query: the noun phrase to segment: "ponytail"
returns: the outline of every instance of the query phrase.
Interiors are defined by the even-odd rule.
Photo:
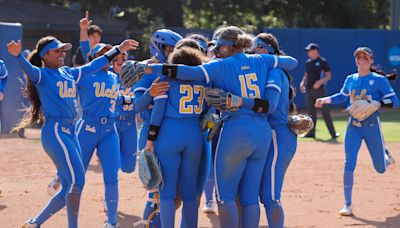
[[[41,103],[38,92],[33,82],[26,76],[26,84],[24,89],[31,104],[30,108],[25,109],[25,111],[30,113],[30,116],[25,117],[20,121],[16,127],[12,129],[12,132],[17,132],[22,129],[29,127],[43,120],[43,114],[41,108]],[[42,49],[49,43],[55,39],[55,38],[51,36],[47,36],[40,39],[37,44],[35,49],[31,53],[28,57],[28,61],[33,65],[39,67],[39,68],[43,66],[42,60],[39,54]]]
[[[390,73],[388,74],[384,73],[386,72],[380,69],[378,69],[374,66],[371,66],[370,71],[379,74],[388,78],[388,80],[392,81],[396,79],[397,77],[397,71],[396,69],[392,69],[394,70]]]

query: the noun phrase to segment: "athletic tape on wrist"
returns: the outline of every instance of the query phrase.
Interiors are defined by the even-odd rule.
[[[155,141],[157,138],[159,133],[160,127],[161,126],[151,125],[150,124],[149,131],[147,139],[151,141]]]
[[[260,113],[267,113],[269,108],[269,104],[267,100],[256,98],[254,100],[254,105],[252,110],[255,112]]]
[[[105,53],[104,56],[111,62],[112,59],[116,56],[121,53],[121,51],[117,45],[116,47],[114,47],[110,50]]]
[[[176,78],[177,74],[177,70],[178,66],[177,64],[163,64],[162,74],[170,78]]]

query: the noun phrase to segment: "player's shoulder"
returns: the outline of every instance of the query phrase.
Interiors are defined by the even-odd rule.
[[[4,65],[4,61],[0,59],[0,64],[3,65]]]
[[[372,77],[379,80],[387,79],[386,76],[379,74],[375,72],[372,72]]]
[[[320,60],[323,62],[327,62],[327,59],[325,57],[319,56]]]

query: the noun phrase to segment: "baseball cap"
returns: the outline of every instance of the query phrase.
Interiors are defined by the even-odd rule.
[[[54,39],[45,46],[43,48],[38,55],[42,58],[48,51],[52,49],[56,49],[63,48],[64,51],[67,51],[71,49],[72,48],[72,44],[68,43],[63,43],[60,41],[56,39]]]
[[[319,46],[315,43],[310,43],[303,49],[306,51],[315,50],[313,49],[319,50]]]
[[[112,46],[110,44],[100,43],[96,45],[92,50],[90,55],[93,59],[94,57],[94,56],[105,48],[112,49]]]
[[[353,54],[353,55],[355,58],[357,54],[361,52],[365,53],[366,54],[372,58],[374,57],[374,52],[368,47],[358,47]]]

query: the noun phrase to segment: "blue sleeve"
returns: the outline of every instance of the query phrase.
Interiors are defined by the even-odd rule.
[[[267,84],[265,90],[265,99],[267,99],[269,103],[269,106],[268,113],[273,113],[276,111],[281,93],[281,89],[283,85],[284,82],[283,77],[286,77],[285,73],[280,69],[272,69],[268,71],[267,80]]]
[[[81,52],[83,59],[86,62],[84,63],[88,63],[89,62],[88,55],[89,57],[89,52],[91,51],[90,47],[90,43],[89,40],[85,40],[87,41],[80,41]]]
[[[153,100],[153,96],[152,98],[150,94],[147,90],[144,93],[143,91],[135,93],[135,102],[134,109],[136,113],[139,113],[144,111],[147,110]]]
[[[99,71],[108,64],[109,64],[109,60],[104,56],[101,56],[86,64],[85,65],[74,68],[71,68],[71,73],[73,76],[77,84],[80,80],[83,77],[90,76]]]
[[[154,100],[153,110],[152,111],[150,121],[150,125],[161,126],[162,121],[164,116],[167,103],[168,95],[160,95],[162,96],[155,97]]]
[[[351,75],[347,77],[340,91],[341,94],[345,96],[350,96],[350,92],[349,85],[352,79],[352,75]]]
[[[176,78],[181,80],[196,81],[210,82],[211,78],[210,79],[211,74],[206,69],[206,64],[198,66],[188,66],[180,64],[178,64],[177,72],[176,74]],[[150,66],[152,70],[152,72],[158,75],[162,75],[163,71],[163,64],[151,64]]]
[[[295,68],[297,66],[298,62],[296,59],[290,56],[281,56],[266,54],[260,54],[261,57],[264,61],[268,68],[276,68],[276,67],[287,70],[291,70]]]
[[[281,93],[276,90],[277,89],[265,88],[265,94],[266,92],[265,100],[269,101],[268,102],[268,113],[274,113],[278,105],[280,94]],[[241,107],[245,109],[253,110],[254,102],[254,98],[242,97],[242,105]]]
[[[390,99],[390,101],[393,105],[392,108],[399,108],[400,104],[399,100],[395,92],[386,77],[383,77],[380,84],[380,88],[379,89],[382,94],[382,100],[385,104],[386,103],[388,102],[384,100]]]
[[[23,55],[20,54],[16,57],[19,64],[19,65],[28,77],[33,83],[38,83],[42,80],[40,68],[37,67],[31,64]]]
[[[346,102],[349,96],[347,96],[341,93],[337,93],[328,97],[329,98],[331,99],[331,104],[340,104]]]

